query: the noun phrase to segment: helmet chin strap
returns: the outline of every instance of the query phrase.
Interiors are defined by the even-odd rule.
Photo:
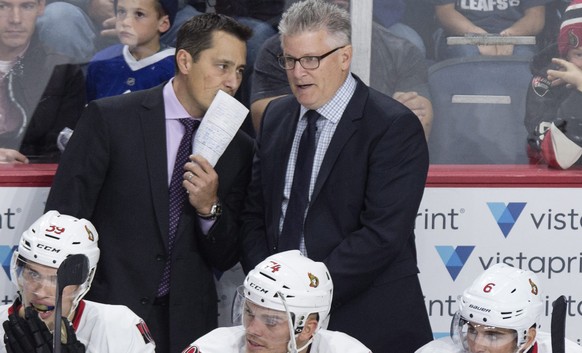
[[[313,340],[313,335],[306,343],[306,344],[299,348],[297,348],[296,339],[299,334],[294,334],[293,320],[292,316],[288,308],[284,295],[279,291],[277,293],[282,302],[288,317],[288,325],[290,337],[287,347],[288,353],[296,353],[300,352],[306,348],[311,344]]]

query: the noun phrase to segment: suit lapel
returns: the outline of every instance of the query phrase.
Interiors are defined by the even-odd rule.
[[[154,210],[162,239],[167,248],[169,223],[169,204],[167,170],[166,139],[165,114],[164,110],[163,91],[163,84],[145,94],[142,106],[142,110],[138,113],[143,133],[146,159],[147,163],[147,171],[149,175],[150,187],[153,203]]]
[[[356,77],[358,83],[356,89],[341,118],[327,150],[318,174],[311,198],[311,204],[315,201],[325,182],[330,174],[337,159],[343,148],[350,138],[359,128],[366,102],[368,98],[368,88]]]

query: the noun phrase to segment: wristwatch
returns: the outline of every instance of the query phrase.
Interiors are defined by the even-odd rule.
[[[200,218],[206,220],[216,220],[222,213],[222,209],[221,204],[219,200],[216,200],[211,207],[210,213],[206,214],[202,214],[198,212],[197,213]]]

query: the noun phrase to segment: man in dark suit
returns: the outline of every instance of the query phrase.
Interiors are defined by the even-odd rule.
[[[283,52],[277,61],[286,71],[293,95],[273,100],[266,108],[258,138],[252,178],[243,215],[244,269],[248,271],[267,255],[292,248],[299,249],[307,256],[328,266],[335,285],[329,329],[344,332],[360,340],[374,352],[412,352],[433,338],[417,274],[414,226],[416,215],[423,193],[428,167],[428,151],[421,124],[413,112],[393,99],[368,87],[349,71],[352,55],[350,16],[345,10],[322,0],[308,0],[295,4],[285,13],[279,26]],[[308,148],[303,148],[304,135],[313,134],[312,122],[315,117],[314,159],[305,163]],[[301,182],[299,176],[307,173],[307,181]],[[301,185],[306,186],[306,195],[301,196]]]
[[[238,261],[237,237],[240,212],[249,180],[253,153],[253,140],[242,132],[238,132],[214,168],[205,158],[197,155],[181,163],[177,159],[182,149],[178,145],[187,130],[184,126],[203,117],[219,89],[233,96],[240,85],[245,64],[246,41],[251,35],[251,30],[224,15],[206,14],[191,19],[181,27],[177,40],[175,77],[167,83],[151,89],[95,101],[88,105],[64,153],[47,202],[46,210],[54,209],[91,220],[100,231],[102,257],[88,298],[105,303],[126,305],[145,319],[156,342],[156,351],[177,353],[190,342],[217,327],[217,298],[212,269],[227,270]],[[183,197],[184,201],[176,228],[174,240],[170,240],[175,198]],[[192,136],[183,140],[191,152]],[[171,192],[175,189],[181,191],[177,196]],[[163,280],[168,273],[169,282]]]

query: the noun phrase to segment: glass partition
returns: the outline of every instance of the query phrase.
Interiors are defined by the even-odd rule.
[[[551,58],[560,56],[557,43],[561,19],[569,2],[562,0],[511,0],[494,2],[469,0],[351,0],[329,0],[352,11],[354,56],[352,70],[372,87],[400,101],[416,113],[424,128],[433,164],[517,164],[542,163],[540,146],[546,127],[539,124],[557,119],[560,102],[555,101],[554,87],[547,78],[546,70],[552,65]],[[204,12],[218,12],[232,16],[254,29],[254,35],[249,42],[245,78],[236,96],[252,111],[242,128],[253,136],[260,120],[261,104],[265,99],[252,84],[263,75],[278,69],[274,58],[280,48],[273,44],[282,12],[295,0],[160,0],[162,14],[168,14],[169,26],[157,28],[163,33],[158,46],[145,53],[132,51],[131,32],[123,23],[136,16],[149,16],[147,9],[156,9],[154,0],[140,0],[146,10],[138,12],[125,0],[3,0],[0,16],[6,28],[21,28],[23,35],[3,35],[0,40],[0,70],[2,77],[0,93],[0,161],[9,161],[11,150],[16,151],[32,162],[56,162],[86,103],[91,100],[157,85],[172,77],[174,68],[173,55],[177,29],[189,18]],[[155,68],[156,76],[145,84],[140,68]],[[515,24],[527,21],[527,27]],[[289,93],[282,89],[279,95]]]

